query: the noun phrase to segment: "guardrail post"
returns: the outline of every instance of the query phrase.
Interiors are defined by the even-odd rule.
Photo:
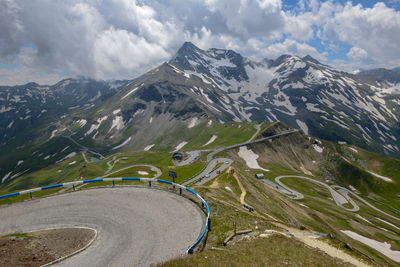
[[[30,199],[32,199],[32,192],[30,192]]]
[[[73,183],[73,191],[75,191],[75,185]]]
[[[149,186],[151,189],[151,181],[149,181]]]
[[[208,218],[208,231],[211,231],[211,218]]]
[[[179,188],[179,194],[182,195],[182,188]]]

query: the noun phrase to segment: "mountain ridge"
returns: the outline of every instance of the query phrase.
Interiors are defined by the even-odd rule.
[[[75,152],[92,150],[105,154],[121,150],[141,150],[156,143],[156,149],[167,150],[176,139],[172,136],[190,130],[190,126],[206,121],[224,122],[281,121],[291,127],[301,129],[304,133],[335,142],[348,143],[373,151],[400,157],[398,142],[400,135],[400,94],[396,92],[397,84],[335,70],[308,56],[302,57],[283,55],[274,60],[253,61],[231,50],[213,48],[206,51],[186,42],[172,59],[132,80],[120,81],[97,81],[89,79],[65,79],[52,86],[42,86],[31,82],[28,86],[0,87],[0,112],[1,160],[0,179],[21,160],[26,162],[35,151],[45,151],[41,157],[49,157],[46,164],[51,164]],[[15,156],[10,157],[8,150],[15,150]],[[70,144],[70,139],[82,145]],[[21,171],[28,169],[18,165]]]

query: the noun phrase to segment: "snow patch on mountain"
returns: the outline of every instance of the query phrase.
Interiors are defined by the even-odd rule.
[[[298,119],[296,119],[296,122],[297,124],[303,132],[307,135],[309,134],[308,126],[302,121]]]
[[[123,117],[121,116],[117,116],[113,119],[112,124],[108,132],[110,132],[115,128],[116,130],[120,130],[125,126],[124,124]]]
[[[1,183],[3,183],[9,178],[12,173],[12,171],[9,172],[3,176],[2,181],[1,179]]]
[[[56,129],[52,131],[50,136],[49,139],[52,139],[54,137],[58,130]]]
[[[3,105],[2,107],[1,105],[0,112],[0,113],[4,113],[12,110],[15,108],[10,107],[6,107]]]
[[[327,114],[328,113],[323,110],[316,107],[317,105],[318,104],[310,103],[306,103],[306,107],[309,111],[323,113]]]
[[[140,88],[138,87],[136,87],[134,88],[122,97],[121,100],[125,99],[127,97],[133,93],[138,89]]]
[[[14,120],[12,121],[8,124],[7,129],[9,129],[13,126],[14,122]]]
[[[105,117],[98,118],[96,122],[98,122],[93,124],[92,124],[90,128],[85,134],[85,136],[89,135],[93,132],[98,129],[103,121],[107,120],[108,116],[103,116]]]
[[[183,141],[176,146],[174,151],[172,152],[176,152],[183,148],[187,143],[188,145],[188,142],[187,141]]]
[[[380,242],[376,240],[369,238],[366,237],[352,231],[348,230],[342,230],[340,231],[353,239],[358,241],[378,251],[389,258],[396,262],[400,263],[400,251],[392,250],[391,248],[391,244],[386,242]]]
[[[358,153],[358,150],[352,147],[349,147],[349,149],[356,153]]]
[[[318,152],[318,153],[322,153],[324,148],[318,145],[319,144],[314,144],[312,145],[314,149],[314,150]]]
[[[153,147],[154,147],[155,144],[152,144],[147,146],[142,150],[146,151],[148,151]]]
[[[80,128],[84,127],[87,123],[87,120],[85,119],[81,119],[77,121],[76,121],[79,125]]]
[[[100,91],[98,91],[96,95],[92,98],[88,101],[91,102],[92,102],[100,98],[102,95]]]
[[[255,98],[261,96],[263,93],[268,92],[268,84],[275,78],[274,73],[275,69],[273,68],[269,68],[266,66],[254,66],[246,65],[245,68],[247,74],[249,78],[249,80],[246,85],[243,81],[242,85],[250,88],[251,93],[252,97],[252,101],[255,101]]]
[[[279,110],[279,111],[288,115],[292,116],[296,115],[297,111],[297,108],[291,104],[290,99],[285,93],[281,92],[279,92],[275,97],[274,101],[273,102],[274,105],[277,106],[285,108],[287,111],[280,109]]]
[[[321,81],[324,77],[324,74],[319,70],[312,67],[309,67],[306,72],[306,76],[303,79],[303,81],[310,84],[314,84],[321,83]]]
[[[212,135],[212,137],[203,145],[201,146],[204,147],[212,143],[216,140],[218,136],[216,135]]]
[[[376,177],[381,179],[387,182],[393,182],[393,180],[391,178],[384,176],[378,174],[368,170],[366,171],[368,172]]]
[[[252,169],[257,169],[265,171],[269,172],[268,171],[270,170],[261,167],[256,160],[260,157],[250,149],[249,149],[245,146],[243,146],[239,148],[238,155],[245,161],[247,166]]]
[[[74,157],[77,153],[75,152],[71,152],[71,153],[67,155],[63,158],[57,161],[56,163],[58,163],[70,158]]]
[[[197,117],[195,117],[191,119],[187,127],[190,128],[192,128],[196,126],[199,122],[199,121]]]
[[[131,137],[130,137],[122,143],[112,148],[112,150],[115,150],[121,148],[127,144],[131,141]]]
[[[385,220],[378,217],[375,217],[382,222],[383,222],[389,225],[398,230],[400,230],[400,228],[393,224]]]

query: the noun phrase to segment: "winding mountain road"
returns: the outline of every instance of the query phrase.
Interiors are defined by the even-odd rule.
[[[201,185],[213,179],[220,173],[224,171],[232,165],[234,161],[229,158],[214,158],[215,155],[223,151],[236,148],[243,146],[262,142],[276,138],[294,133],[299,131],[297,129],[283,132],[278,134],[262,138],[255,140],[253,140],[261,130],[260,125],[256,125],[255,127],[257,131],[247,142],[237,144],[225,147],[217,148],[213,150],[206,150],[194,151],[197,152],[210,152],[207,156],[207,160],[208,164],[200,173],[186,181],[181,184],[184,185],[195,185],[193,184]],[[222,164],[217,168],[215,167],[219,164]]]
[[[353,197],[360,201],[371,208],[395,220],[400,221],[400,218],[394,216],[385,212],[374,206],[356,194],[346,188],[336,185],[331,186],[327,184],[309,177],[294,175],[283,175],[275,178],[276,183],[273,182],[267,179],[261,179],[261,181],[271,188],[281,193],[286,195],[290,198],[297,200],[304,198],[304,195],[293,189],[284,184],[281,179],[293,178],[306,180],[310,182],[315,183],[327,188],[336,204],[340,207],[348,211],[352,212],[356,212],[360,210],[360,209],[356,202],[351,198]],[[351,204],[352,208],[345,207],[344,204]]]
[[[100,188],[78,191],[14,204],[0,207],[0,236],[20,232],[25,232],[53,228],[81,226],[96,229],[98,233],[96,240],[84,251],[61,262],[58,266],[148,266],[153,263],[159,263],[166,260],[184,255],[188,248],[194,243],[201,233],[204,221],[204,214],[193,202],[176,194],[161,190],[133,187],[125,187],[121,188]]]

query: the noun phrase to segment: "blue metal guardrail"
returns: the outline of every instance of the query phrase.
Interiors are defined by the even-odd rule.
[[[77,181],[65,183],[46,186],[3,195],[0,195],[0,199],[4,199],[12,197],[26,194],[30,194],[30,196],[34,192],[63,187],[70,187],[72,186],[75,191],[75,186],[81,184],[93,183],[98,182],[103,182],[128,181],[144,181],[149,183],[149,187],[151,187],[151,182],[155,182],[167,184],[176,186],[179,190],[180,195],[182,195],[182,190],[186,190],[198,198],[201,202],[203,208],[205,207],[207,212],[207,216],[205,226],[201,234],[194,244],[187,250],[187,254],[193,254],[196,248],[201,242],[206,234],[207,230],[211,230],[211,226],[210,211],[209,207],[207,203],[198,193],[187,187],[166,180],[153,178],[129,177],[119,177],[117,178],[103,178]]]

